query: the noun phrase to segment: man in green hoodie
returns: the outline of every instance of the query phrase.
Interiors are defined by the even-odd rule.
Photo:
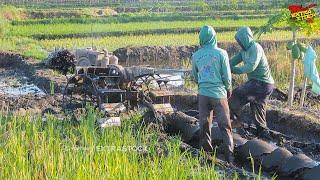
[[[234,90],[230,99],[229,104],[231,112],[231,117],[235,122],[240,123],[239,115],[242,107],[248,103],[250,103],[251,110],[254,117],[253,119],[255,124],[257,128],[257,135],[270,139],[269,132],[267,128],[266,115],[266,102],[269,96],[272,92],[274,88],[274,80],[271,74],[268,62],[263,49],[260,44],[259,44],[253,40],[253,35],[249,27],[241,27],[235,35],[235,39],[241,47],[243,49],[231,59],[231,70],[233,74],[247,74],[248,81]],[[242,66],[236,66],[242,62],[244,62]]]
[[[198,85],[200,132],[200,147],[207,151],[214,151],[211,142],[211,127],[213,115],[212,109],[214,111],[217,122],[223,136],[225,154],[227,161],[230,161],[234,149],[228,102],[227,98],[231,97],[231,73],[228,56],[226,51],[217,47],[216,33],[212,27],[208,26],[205,26],[201,28],[199,36],[200,40],[200,49],[192,55],[192,74],[194,79]]]

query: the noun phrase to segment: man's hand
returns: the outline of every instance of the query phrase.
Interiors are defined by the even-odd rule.
[[[227,99],[230,99],[232,95],[232,90],[227,90]]]

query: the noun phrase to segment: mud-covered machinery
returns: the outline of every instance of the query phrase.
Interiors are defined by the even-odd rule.
[[[160,104],[153,107],[158,107],[160,110],[164,108],[168,110],[172,109],[169,103],[171,93],[167,89],[167,85],[170,80],[165,77],[161,77],[159,73],[170,73],[169,70],[161,70],[153,68],[137,66],[135,67],[123,67],[120,65],[107,63],[103,65],[97,66],[98,57],[98,53],[93,51],[84,51],[80,53],[76,53],[77,64],[76,67],[75,74],[68,78],[68,81],[64,91],[63,102],[64,108],[67,112],[90,105],[98,108],[105,113],[107,117],[117,117],[121,112],[137,108],[142,102],[148,102],[151,104]]]

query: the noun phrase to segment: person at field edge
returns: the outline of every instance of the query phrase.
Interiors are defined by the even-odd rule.
[[[229,108],[228,103],[228,99],[231,95],[232,86],[230,65],[228,55],[226,51],[217,47],[216,31],[210,26],[203,26],[200,31],[199,37],[200,41],[200,49],[193,54],[192,59],[192,75],[195,81],[198,85],[199,110],[200,130],[200,139],[199,146],[206,151],[213,152],[213,147],[211,143],[211,127],[213,116],[213,109],[215,114],[218,125],[223,137],[223,143],[226,160],[230,162],[234,148],[231,125]]]
[[[274,82],[265,53],[261,45],[254,41],[252,32],[249,27],[241,27],[234,36],[239,45],[241,46],[242,50],[233,57],[232,56],[230,64],[231,66],[231,70],[233,74],[247,74],[248,80],[247,82],[241,85],[234,90],[230,99],[229,100],[229,105],[231,112],[231,119],[233,119],[232,125],[239,125],[241,126],[239,114],[243,106],[250,103],[250,107],[253,115],[253,119],[257,129],[256,135],[269,139],[271,138],[267,127],[266,116],[266,105],[268,97],[270,96],[275,87]],[[242,62],[244,62],[242,66],[236,66]]]

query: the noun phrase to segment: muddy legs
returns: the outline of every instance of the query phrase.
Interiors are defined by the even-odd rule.
[[[230,113],[228,103],[226,99],[222,99],[217,101],[216,100],[214,107],[214,111],[216,115],[216,119],[215,119],[217,122],[220,130],[222,134],[224,147],[225,152],[233,152],[233,148],[234,148],[233,144],[232,131],[230,117]]]
[[[231,112],[231,118],[235,121],[241,121],[240,116],[240,112],[244,105],[248,104],[250,101],[251,112],[252,112],[254,124],[256,125],[258,132],[267,129],[266,114],[266,102],[269,96],[274,88],[274,85],[262,82],[255,80],[250,80],[237,88],[233,91],[233,95],[230,99],[229,104]]]
[[[200,132],[200,138],[199,145],[200,149],[201,147],[206,151],[212,152],[213,150],[213,148],[211,142],[211,132],[212,116],[212,112],[209,101],[209,98],[204,96],[199,95],[199,114]]]
[[[230,113],[228,105],[227,99],[217,99],[199,95],[199,103],[200,125],[200,147],[207,151],[211,151],[213,150],[211,142],[211,134],[212,114],[212,110],[214,110],[216,116],[216,120],[223,137],[223,143],[225,154],[229,156],[233,151],[234,146],[233,143],[232,132],[230,118]]]
[[[266,103],[260,103],[252,102],[251,101],[250,106],[253,116],[255,126],[256,124],[257,129],[265,129],[267,128],[266,115]]]

